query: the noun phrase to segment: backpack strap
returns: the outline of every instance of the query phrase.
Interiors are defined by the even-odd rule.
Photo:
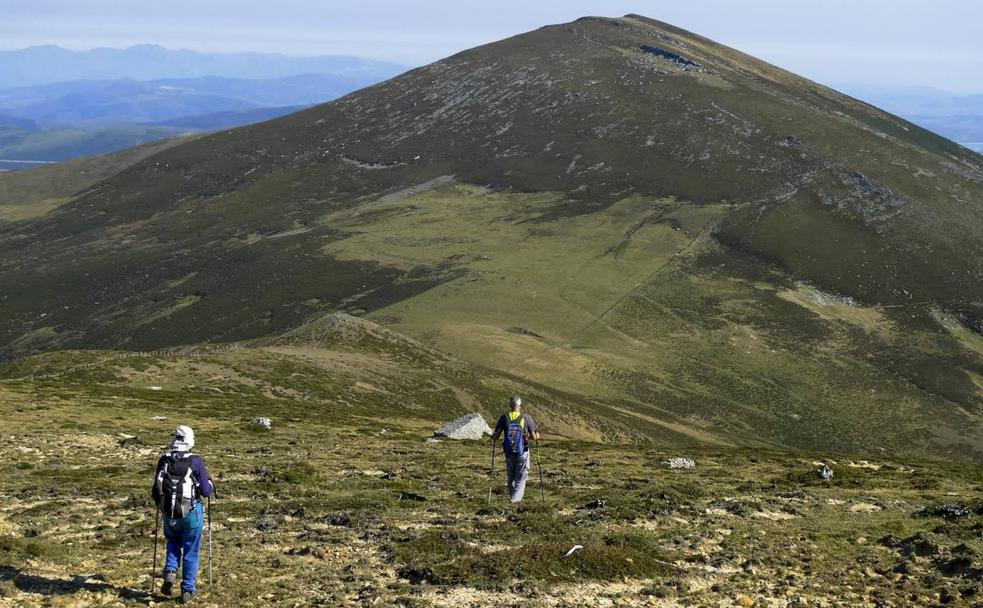
[[[519,427],[525,429],[525,417],[519,412],[511,411],[507,413],[509,422],[514,422],[518,421]]]
[[[197,456],[189,452],[188,455],[192,460],[189,466],[190,470],[190,475],[193,486],[193,492],[195,501],[196,503],[201,496],[201,484],[194,466],[194,459],[201,459]]]

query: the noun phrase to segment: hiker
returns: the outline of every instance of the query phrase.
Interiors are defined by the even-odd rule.
[[[169,451],[160,457],[157,465],[152,492],[153,500],[162,513],[166,543],[166,558],[163,571],[162,595],[171,595],[180,563],[182,576],[181,585],[181,603],[190,603],[195,595],[204,518],[204,507],[201,498],[212,496],[213,486],[202,458],[190,452],[195,444],[194,430],[187,426],[178,426],[175,431]]]
[[[509,495],[511,503],[517,503],[522,500],[529,471],[530,462],[529,445],[530,441],[540,439],[537,425],[531,416],[522,412],[522,401],[520,396],[512,395],[509,401],[510,411],[502,415],[498,421],[492,439],[494,443],[499,436],[504,434],[503,447],[506,463]]]

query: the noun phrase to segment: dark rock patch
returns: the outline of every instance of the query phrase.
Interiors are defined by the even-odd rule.
[[[963,505],[952,503],[949,504],[943,504],[924,508],[918,515],[926,516],[942,517],[946,519],[953,519],[971,516],[971,510]]]
[[[538,333],[528,329],[520,327],[512,327],[506,328],[506,331],[510,333],[538,338],[543,340],[544,336]]]
[[[423,502],[427,500],[427,498],[421,495],[414,493],[406,491],[400,491],[398,500],[402,501],[406,500],[407,501]]]
[[[640,45],[640,50],[644,52],[652,54],[684,66],[697,67],[701,65],[682,56],[662,48],[649,45]]]

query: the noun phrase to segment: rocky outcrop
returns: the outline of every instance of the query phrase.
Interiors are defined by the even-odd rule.
[[[435,436],[445,437],[450,439],[469,440],[481,440],[485,434],[491,435],[493,431],[489,426],[480,413],[471,413],[460,417],[443,425],[440,429],[435,432]]]

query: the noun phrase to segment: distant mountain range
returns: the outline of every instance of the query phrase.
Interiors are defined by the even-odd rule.
[[[272,119],[303,109],[306,106],[280,106],[249,110],[217,112],[213,113],[181,117],[151,124],[158,127],[170,127],[203,132],[236,127]]]
[[[227,129],[272,119],[302,109],[304,106],[284,106],[237,111],[227,111],[180,117],[154,123],[117,125],[100,128],[66,128],[42,129],[33,121],[0,115],[0,170],[15,170],[32,168],[49,163],[116,151],[154,141],[185,135]]]
[[[864,101],[905,118],[921,126],[983,153],[983,95],[958,95],[942,90],[927,87],[915,86],[900,87],[853,84],[841,84],[836,88]]]
[[[278,54],[246,53],[209,54],[188,50],[170,50],[157,45],[143,44],[123,49],[101,48],[84,51],[73,51],[53,45],[36,46],[18,50],[0,51],[0,89],[31,86],[65,81],[119,79],[151,80],[216,76],[246,79],[273,79],[306,74],[336,75],[356,79],[375,81],[386,79],[406,70],[406,66],[348,56],[291,57]]]
[[[309,74],[265,80],[253,80],[219,77],[146,81],[124,80],[85,80],[32,86],[0,91],[0,169],[21,169],[33,166],[20,161],[58,161],[113,151],[167,137],[230,128],[273,118],[315,104],[331,100],[377,82],[373,77]]]
[[[103,153],[179,135],[230,128],[273,118],[310,105],[325,102],[399,74],[406,66],[346,56],[298,57],[256,53],[208,54],[185,50],[174,51],[153,45],[140,45],[124,49],[105,48],[79,52],[48,45],[0,53],[0,170],[29,168],[38,164]]]
[[[237,112],[262,108],[312,105],[333,99],[377,82],[376,78],[310,74],[265,80],[250,80],[221,77],[211,77],[141,81],[127,79],[74,81],[5,90],[0,92],[0,114],[33,121],[46,128],[100,128],[125,124],[161,122],[184,117],[221,112]]]

